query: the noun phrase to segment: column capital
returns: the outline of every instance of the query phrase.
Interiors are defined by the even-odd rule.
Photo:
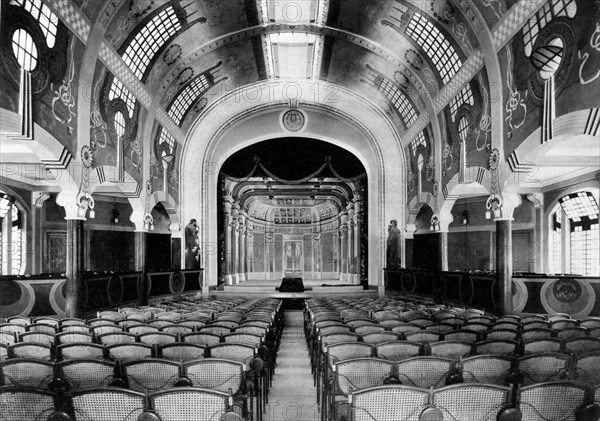
[[[32,207],[41,208],[42,208],[45,202],[50,198],[50,194],[46,192],[42,191],[36,191],[32,192]]]
[[[535,208],[539,208],[543,207],[543,203],[544,197],[543,193],[531,193],[526,196],[526,198],[533,204]]]

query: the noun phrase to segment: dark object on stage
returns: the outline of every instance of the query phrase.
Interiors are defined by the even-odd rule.
[[[304,292],[305,289],[301,278],[285,277],[282,281],[281,285],[276,289],[280,292]]]

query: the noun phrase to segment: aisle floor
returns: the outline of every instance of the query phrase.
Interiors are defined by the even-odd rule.
[[[298,310],[286,310],[284,316],[284,325],[272,387],[269,394],[269,404],[265,407],[264,421],[316,421],[320,419],[316,399],[316,389],[313,384],[313,378],[311,374],[310,360],[303,327],[303,312]]]

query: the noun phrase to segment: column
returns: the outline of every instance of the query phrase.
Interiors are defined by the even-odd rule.
[[[266,269],[267,275],[267,279],[274,279],[274,258],[275,254],[274,243],[274,232],[266,232],[267,252],[267,265]]]
[[[335,230],[333,233],[333,242],[332,249],[333,247],[332,253],[334,260],[334,269],[333,267],[334,272],[338,274],[338,278],[341,278],[341,264],[340,243],[340,239],[339,230]]]
[[[360,200],[355,200],[354,205],[354,253],[353,257],[355,270],[354,273],[354,284],[360,284],[361,266],[361,210],[360,206],[361,206]]]
[[[348,282],[354,282],[355,265],[354,258],[354,208],[352,204],[349,204],[347,208],[348,214],[347,236],[348,272]]]
[[[322,279],[322,270],[321,247],[320,242],[322,233],[318,232],[313,234],[313,279]]]
[[[347,244],[348,221],[348,217],[346,213],[344,213],[341,218],[340,239],[340,253],[341,269],[340,280],[344,282],[348,281],[348,257],[347,253],[348,249]]]
[[[231,262],[232,258],[232,230],[231,207],[231,203],[225,199],[224,204],[224,239],[225,243],[224,270],[225,270],[224,279],[226,285],[232,285],[233,281],[232,280]]]
[[[2,275],[12,275],[12,249],[13,245],[12,238],[12,207],[10,207],[6,214],[0,223],[2,224],[1,231],[2,229],[2,245],[0,250],[6,250],[2,254]],[[16,204],[11,205],[16,207]]]
[[[255,272],[254,264],[255,260],[255,253],[256,253],[254,245],[254,236],[253,231],[249,229],[251,227],[247,227],[246,244],[247,244],[246,251],[246,276],[248,280],[250,278],[250,274]]]
[[[139,230],[136,229],[135,234],[135,269],[137,272],[141,272],[141,277],[140,282],[141,286],[140,291],[140,305],[147,305],[148,299],[148,295],[147,262],[147,231],[143,229]]]
[[[239,224],[238,228],[239,232],[239,244],[238,275],[238,282],[246,282],[246,263],[245,265],[246,257],[246,233],[247,235],[246,219],[245,215],[239,212],[238,220]]]
[[[512,235],[511,231],[512,225],[512,218],[498,218],[495,220],[496,226],[496,263],[497,281],[499,289],[500,302],[499,303],[499,315],[508,315],[513,313],[512,288]]]
[[[548,273],[553,271],[549,267],[544,269],[544,254],[542,245],[544,244],[544,219],[543,198],[543,194],[539,193],[534,193],[527,195],[527,199],[533,204],[533,216],[534,226],[533,251],[529,253],[529,257],[533,260],[531,269],[537,273]]]
[[[232,259],[231,265],[232,283],[235,284],[239,283],[239,223],[238,219],[239,215],[239,205],[235,202],[232,207],[232,223],[233,221],[232,230],[233,237],[232,240]]]
[[[65,303],[66,317],[85,318],[84,300],[85,294],[85,285],[82,276],[84,257],[83,253],[84,249],[84,218],[80,218],[67,215],[67,238],[66,261],[66,301]]]

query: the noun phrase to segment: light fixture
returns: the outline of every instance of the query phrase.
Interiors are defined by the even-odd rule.
[[[144,216],[144,229],[149,230],[147,229],[154,230],[153,218],[151,214],[150,213],[146,213]]]
[[[466,210],[462,213],[462,221],[464,225],[468,224],[469,220],[469,212],[470,211]],[[487,215],[486,216],[487,218]]]
[[[111,222],[117,224],[119,221],[118,216],[119,218],[119,214],[120,215],[117,209],[115,208],[113,208],[111,212],[112,212]]]
[[[430,221],[430,230],[433,231],[439,231],[440,229],[440,224],[439,217],[437,214],[433,214]]]
[[[503,201],[501,196],[497,194],[493,193],[487,198],[486,204],[486,219],[490,219],[492,215],[496,218],[502,217],[502,207]]]

